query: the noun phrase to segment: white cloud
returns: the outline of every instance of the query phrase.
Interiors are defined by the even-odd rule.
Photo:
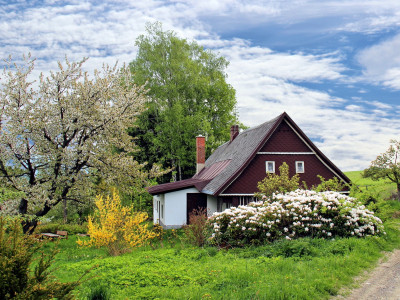
[[[161,21],[165,29],[175,31],[181,37],[198,40],[200,44],[213,49],[226,57],[230,62],[228,69],[228,80],[237,91],[238,107],[242,122],[248,125],[257,125],[286,111],[310,137],[319,141],[318,146],[332,161],[345,170],[355,170],[367,167],[368,163],[387,148],[388,141],[400,133],[400,120],[390,117],[394,112],[384,102],[376,101],[365,105],[363,89],[357,88],[362,95],[357,99],[333,97],[334,87],[322,89],[304,87],[306,83],[320,84],[328,82],[357,85],[357,81],[343,74],[348,70],[343,61],[339,51],[316,55],[294,49],[284,52],[264,46],[254,45],[248,40],[236,37],[234,33],[250,26],[255,30],[264,31],[271,24],[278,26],[321,19],[333,19],[332,31],[339,30],[369,32],[375,27],[381,31],[389,26],[398,26],[398,20],[400,3],[396,1],[322,1],[318,0],[280,1],[253,1],[225,0],[201,1],[193,0],[159,1],[155,0],[143,1],[118,0],[112,1],[48,1],[34,5],[29,2],[4,3],[0,7],[0,58],[6,58],[10,53],[19,60],[23,53],[31,52],[36,58],[37,72],[57,69],[56,60],[63,60],[66,53],[71,61],[90,56],[85,68],[90,71],[106,63],[113,65],[117,60],[121,63],[132,61],[136,53],[134,42],[138,35],[143,33],[147,21]],[[393,89],[400,89],[399,75],[400,69],[400,36],[367,49],[360,53],[358,60],[365,69],[365,76],[370,80],[376,80]],[[230,39],[221,38],[218,33],[227,28],[232,32]],[[350,43],[349,39],[341,38],[342,43]],[[216,19],[219,23],[210,23]],[[313,30],[320,30],[317,25]]]
[[[359,52],[357,59],[364,69],[364,75],[366,79],[376,83],[382,82],[384,85],[397,90],[400,90],[400,81],[399,77],[400,73],[400,34],[395,36],[378,44],[374,45]]]
[[[298,82],[306,81],[313,82],[318,82],[322,80],[337,80],[345,77],[340,73],[346,69],[339,61],[339,58],[332,56],[305,55],[298,53],[291,54],[289,53],[277,53],[268,48],[252,47],[250,45],[238,46],[234,46],[221,49],[220,53],[227,57],[230,62],[230,70],[236,74],[242,73],[245,76],[250,73],[259,77],[268,76]]]

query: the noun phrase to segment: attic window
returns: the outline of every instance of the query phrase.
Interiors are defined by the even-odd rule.
[[[296,166],[296,173],[304,173],[304,161],[297,161],[295,162]]]
[[[275,173],[275,161],[266,161],[266,173]]]

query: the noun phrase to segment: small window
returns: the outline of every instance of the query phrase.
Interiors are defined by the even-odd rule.
[[[275,173],[275,162],[273,161],[266,161],[266,173]]]
[[[306,172],[304,170],[304,162],[302,161],[296,161],[296,173],[302,173]]]

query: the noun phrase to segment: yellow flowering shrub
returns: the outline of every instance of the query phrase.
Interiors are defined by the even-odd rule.
[[[107,248],[110,255],[118,255],[126,252],[134,247],[138,247],[144,244],[149,240],[157,236],[156,233],[148,229],[148,225],[144,223],[148,217],[147,213],[141,212],[134,212],[132,206],[122,206],[118,193],[114,190],[111,198],[109,195],[105,197],[100,195],[96,197],[95,203],[96,207],[95,216],[88,216],[88,232],[90,239],[86,241],[78,240],[77,243],[82,246],[108,247]]]

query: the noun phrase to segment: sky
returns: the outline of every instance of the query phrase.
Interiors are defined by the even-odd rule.
[[[226,70],[228,83],[236,90],[237,106],[240,121],[248,126],[255,126],[271,119],[285,111],[328,158],[344,171],[367,169],[373,159],[388,148],[391,139],[400,139],[400,98],[400,1],[396,0],[291,0],[250,1],[244,0],[187,0],[165,1],[143,0],[88,1],[82,0],[60,1],[55,0],[7,1],[0,0],[0,59],[7,59],[11,54],[15,62],[21,61],[23,55],[29,53],[36,58],[35,69],[36,74],[57,70],[57,62],[67,58],[71,61],[77,61],[85,57],[90,58],[85,64],[85,70],[100,69],[104,63],[113,65],[118,61],[119,65],[132,61],[136,55],[135,39],[145,32],[146,22],[161,21],[165,30],[174,30],[179,37],[194,40],[205,47],[225,57],[230,63]]]

